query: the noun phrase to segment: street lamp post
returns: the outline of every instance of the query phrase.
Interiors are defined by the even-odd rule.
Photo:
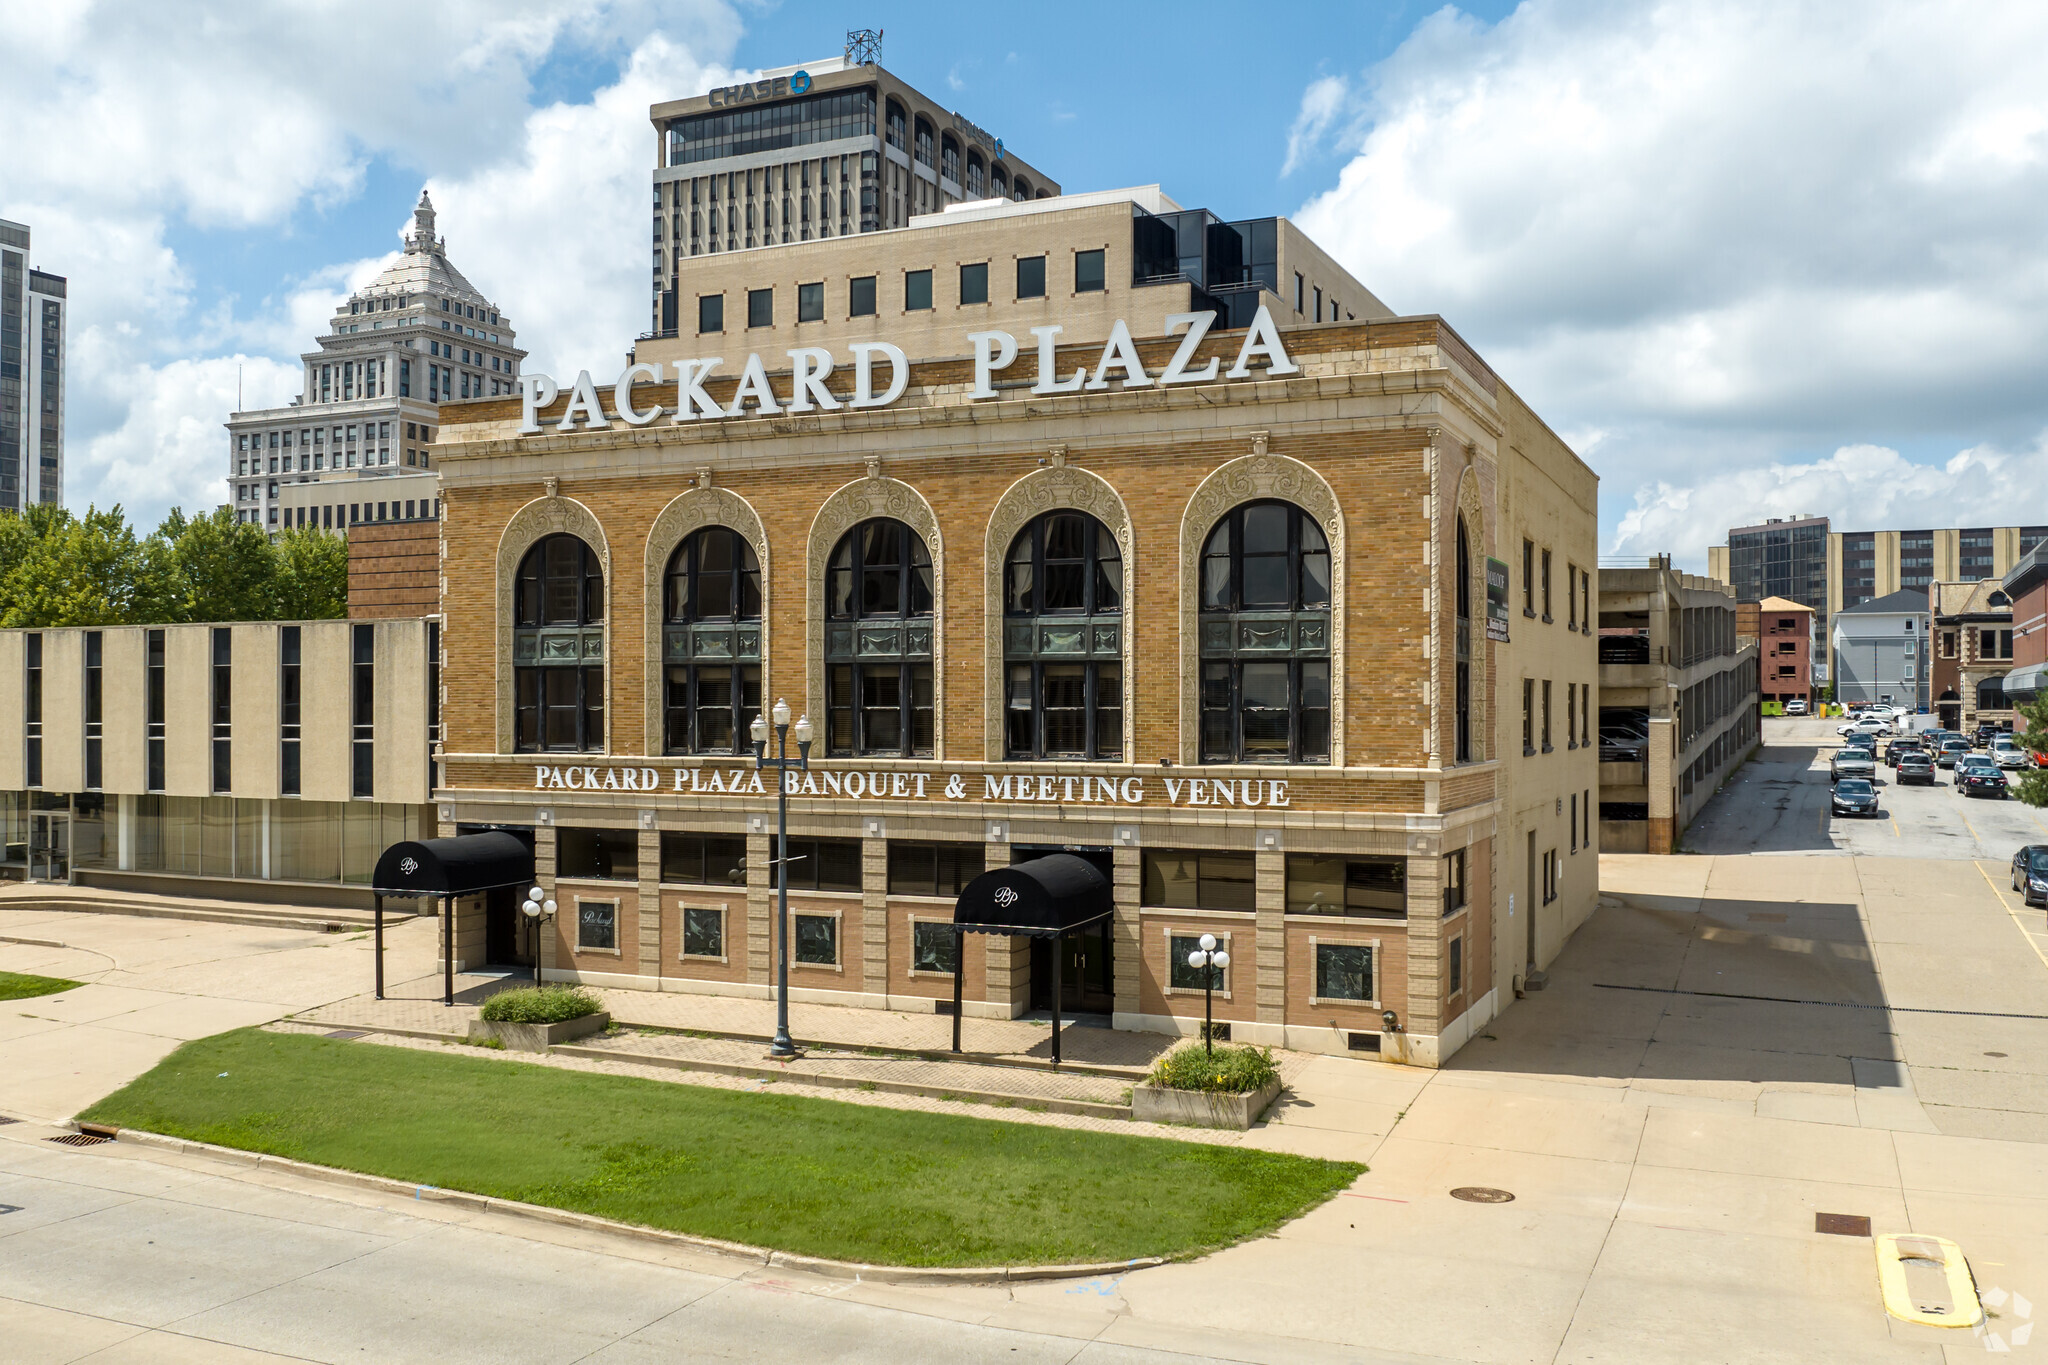
[[[1217,973],[1228,967],[1230,960],[1229,952],[1218,947],[1218,941],[1213,934],[1203,933],[1198,940],[1199,947],[1188,955],[1187,961],[1191,968],[1203,971],[1205,1002],[1205,1019],[1203,1033],[1206,1055],[1213,1055],[1213,1027],[1212,1004],[1213,988]]]
[[[813,731],[807,716],[798,718],[794,727],[800,755],[794,761],[787,756],[787,743],[791,728],[791,711],[785,699],[778,699],[771,708],[778,749],[775,758],[766,757],[768,722],[757,714],[750,728],[758,769],[777,771],[778,820],[777,871],[778,903],[777,934],[777,1011],[776,1030],[768,1056],[785,1061],[799,1056],[789,1033],[788,994],[789,947],[787,810],[788,772],[807,770]]]
[[[522,913],[533,927],[534,983],[535,987],[542,985],[541,948],[541,921],[545,918],[551,918],[557,913],[557,905],[553,900],[545,898],[543,890],[540,886],[532,886],[521,906]]]

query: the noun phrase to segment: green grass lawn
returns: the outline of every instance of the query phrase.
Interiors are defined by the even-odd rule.
[[[59,993],[78,987],[81,983],[76,981],[0,971],[0,1001],[18,1000]]]
[[[82,1117],[441,1187],[570,1209],[651,1226],[818,1256],[910,1266],[1049,1264],[1191,1253],[1262,1234],[1331,1197],[1363,1172],[1363,1165],[1134,1135],[1125,1136],[592,1074],[533,1065],[248,1029],[190,1043]]]

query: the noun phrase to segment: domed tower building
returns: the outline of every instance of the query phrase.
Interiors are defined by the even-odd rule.
[[[238,411],[230,417],[229,501],[240,519],[276,532],[305,525],[338,532],[359,524],[434,520],[439,514],[438,478],[433,448],[442,403],[514,394],[524,356],[508,318],[451,264],[430,197],[423,189],[400,256],[335,309],[329,330],[303,358],[303,392],[283,408]]]

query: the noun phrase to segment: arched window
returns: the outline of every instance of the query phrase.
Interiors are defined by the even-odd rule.
[[[2004,691],[2003,677],[1981,679],[1977,685],[1977,707],[1979,711],[2008,709],[2009,703]]]
[[[1029,201],[1032,197],[1031,186],[1029,180],[1020,175],[1013,180],[1013,196],[1016,201]]]
[[[555,534],[534,543],[520,563],[515,586],[514,651],[515,749],[519,751],[594,751],[604,747],[604,580],[599,556],[581,539],[571,534]]]
[[[1120,759],[1123,753],[1122,624],[1123,567],[1114,535],[1094,517],[1073,510],[1043,513],[1023,529],[1013,542],[1005,566],[1005,748],[1012,759]]]
[[[830,557],[825,578],[826,745],[829,755],[929,756],[934,750],[933,626],[933,567],[926,544],[907,524],[889,518],[875,518],[857,525],[841,539]]]
[[[985,171],[982,157],[978,152],[970,149],[967,155],[966,168],[965,193],[969,199],[978,199],[984,197]]]
[[[1455,762],[1470,762],[1473,758],[1471,726],[1472,682],[1471,673],[1472,644],[1471,633],[1472,598],[1471,585],[1472,562],[1465,518],[1461,514],[1456,521],[1455,706],[1454,729]]]
[[[991,170],[991,185],[992,197],[1008,198],[1009,188],[1007,174],[999,164]]]
[[[1291,503],[1261,500],[1232,509],[1210,533],[1201,558],[1201,755],[1204,762],[1328,762],[1331,739],[1330,601],[1331,559],[1327,539],[1313,518]]]
[[[664,579],[664,701],[666,753],[746,753],[749,726],[760,709],[761,670],[761,586],[758,559],[746,539],[728,526],[707,526],[691,534],[672,554]]]
[[[915,161],[928,167],[933,166],[933,127],[927,119],[921,115],[915,118],[913,156]]]
[[[904,107],[893,98],[886,103],[886,139],[888,145],[902,151],[907,151],[906,118]]]
[[[960,183],[961,175],[960,162],[961,156],[959,142],[949,133],[941,136],[941,150],[940,173],[943,179],[954,181],[956,185]]]

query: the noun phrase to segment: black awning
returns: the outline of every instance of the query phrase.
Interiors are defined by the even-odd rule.
[[[373,890],[382,896],[429,897],[470,894],[499,887],[533,884],[534,857],[531,849],[516,835],[501,830],[447,838],[401,842],[388,847],[379,859],[373,878]]]
[[[964,888],[956,903],[954,924],[961,931],[1051,938],[1100,921],[1115,913],[1111,881],[1092,863],[1072,854],[1059,852],[980,874]]]

